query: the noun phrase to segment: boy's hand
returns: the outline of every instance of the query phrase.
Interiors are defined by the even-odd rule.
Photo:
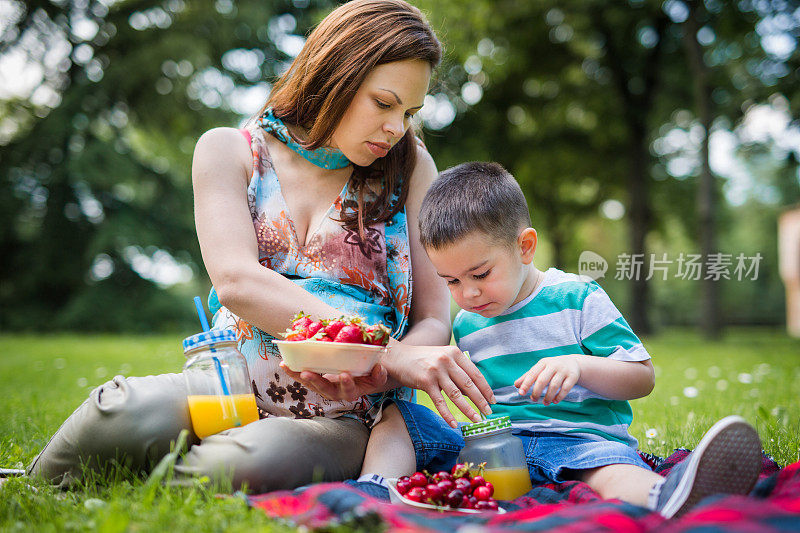
[[[546,386],[548,391],[542,401],[545,406],[553,403],[557,403],[564,399],[568,393],[579,380],[581,372],[578,358],[583,355],[564,355],[544,358],[537,362],[533,367],[514,382],[514,386],[518,388],[520,395],[524,396],[529,389],[532,401],[538,401]]]

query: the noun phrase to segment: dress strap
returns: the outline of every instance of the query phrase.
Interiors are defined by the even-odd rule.
[[[251,134],[249,130],[245,129],[239,129],[240,133],[245,137],[249,146],[251,143]]]

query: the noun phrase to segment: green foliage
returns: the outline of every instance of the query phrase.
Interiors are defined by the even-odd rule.
[[[133,268],[131,249],[150,249],[168,253],[200,275],[202,263],[194,232],[190,172],[191,154],[195,140],[206,130],[216,126],[236,126],[241,117],[230,97],[235,88],[250,88],[277,75],[289,57],[272,41],[294,31],[302,36],[314,11],[299,9],[291,2],[186,3],[132,0],[112,3],[93,1],[10,2],[9,26],[0,36],[0,53],[27,53],[32,63],[50,64],[55,56],[61,63],[45,67],[39,94],[51,94],[50,98],[3,100],[0,104],[0,121],[4,126],[0,164],[0,306],[15,313],[0,313],[0,329],[38,328],[41,324],[64,328],[161,330],[187,324],[191,314],[174,309],[186,303],[176,300],[180,291],[164,291]],[[268,29],[275,16],[291,16],[283,34]],[[106,271],[98,276],[92,269],[97,257],[105,257]],[[209,285],[202,273],[193,288],[205,292]],[[315,2],[313,8],[329,3]]]
[[[66,328],[138,331],[188,326],[192,318],[183,295],[206,292],[208,285],[193,228],[190,165],[194,143],[202,132],[214,126],[236,126],[245,118],[232,95],[239,90],[263,90],[291,61],[282,40],[288,34],[299,39],[337,3],[327,0],[297,1],[179,2],[160,0],[25,2],[9,1],[8,21],[0,36],[0,55],[25,52],[32,62],[46,65],[35,97],[0,97],[0,307],[0,329]],[[458,114],[443,130],[426,130],[426,143],[441,169],[468,160],[497,160],[514,173],[524,189],[543,242],[537,263],[574,270],[579,252],[589,249],[611,258],[620,252],[698,252],[697,167],[680,176],[670,174],[669,163],[678,154],[658,149],[658,141],[674,129],[689,134],[697,124],[692,75],[685,48],[688,24],[672,12],[685,2],[585,0],[523,2],[519,0],[419,0],[445,45],[447,55],[431,92],[447,98]],[[703,61],[708,73],[716,127],[733,130],[747,108],[782,93],[788,110],[797,117],[800,46],[782,58],[764,52],[764,30],[795,20],[790,2],[693,2],[693,14],[704,31]],[[770,189],[769,201],[757,194],[742,206],[720,202],[717,213],[718,249],[727,253],[760,251],[766,256],[760,285],[721,284],[725,321],[778,324],[783,318],[782,290],[775,267],[775,219],[781,207],[800,201],[796,160],[766,143],[743,144],[739,155],[760,189]],[[656,324],[689,323],[698,316],[699,291],[691,284],[650,284],[650,304],[630,295],[631,284],[607,280],[616,300],[640,314],[652,313]],[[165,291],[133,267],[131,250],[164,251],[194,272],[193,283]],[[605,219],[598,209],[610,198],[628,206],[622,222]],[[800,26],[795,23],[782,35],[797,42]],[[464,97],[466,87],[480,90],[479,102]],[[95,34],[75,22],[83,19],[96,26]],[[716,179],[721,201],[727,180]],[[102,257],[106,270],[98,274],[97,260]]]
[[[533,221],[544,246],[536,265],[575,270],[581,250],[592,250],[609,259],[623,253],[667,254],[698,253],[697,178],[699,163],[685,175],[671,175],[667,165],[676,154],[660,151],[656,142],[672,130],[697,128],[692,75],[685,47],[687,3],[658,1],[612,2],[603,0],[558,2],[478,1],[443,1],[422,2],[449,49],[438,90],[449,95],[460,113],[449,127],[427,135],[426,141],[441,168],[466,160],[491,159],[499,161],[518,178],[529,201]],[[779,3],[694,3],[695,17],[704,30],[703,59],[710,74],[714,112],[720,128],[731,128],[751,104],[765,100],[779,88],[793,99],[798,71],[791,74],[797,51],[785,62],[764,52],[755,30],[757,25],[789,8]],[[721,283],[724,322],[781,323],[783,299],[775,261],[775,207],[797,201],[796,161],[784,164],[767,146],[764,158],[749,157],[755,177],[771,171],[782,176],[772,207],[757,201],[741,207],[728,206],[721,192],[726,180],[717,178],[719,251],[729,254],[762,252],[766,257],[758,284]],[[700,293],[697,283],[648,283],[652,297],[646,307],[633,306],[633,320],[646,311],[657,325],[698,323]],[[598,209],[609,198],[626,203],[625,227],[603,218]],[[604,279],[624,308],[632,305],[631,282],[619,283]],[[468,106],[460,91],[469,83],[482,86],[481,101]],[[750,306],[756,285],[763,296],[758,306]],[[760,243],[754,248],[741,246],[742,237]],[[639,250],[635,233],[644,233],[645,246]],[[773,79],[766,73],[782,71],[783,75]],[[791,31],[796,41],[798,26]]]

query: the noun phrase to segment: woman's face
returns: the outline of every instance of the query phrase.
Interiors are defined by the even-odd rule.
[[[403,136],[411,123],[411,118],[421,109],[428,87],[431,74],[431,68],[428,62],[421,60],[403,60],[377,66],[369,73],[352,100],[331,138],[331,145],[340,150],[353,163],[360,166],[368,166],[380,157],[384,157],[388,152]]]

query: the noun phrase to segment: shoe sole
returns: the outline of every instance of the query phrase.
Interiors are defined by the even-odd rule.
[[[695,450],[690,456],[685,475],[661,511],[662,515],[668,518],[681,516],[707,496],[717,494],[748,494],[755,484],[761,471],[761,443],[756,430],[740,416],[729,416],[717,422],[703,437]]]

